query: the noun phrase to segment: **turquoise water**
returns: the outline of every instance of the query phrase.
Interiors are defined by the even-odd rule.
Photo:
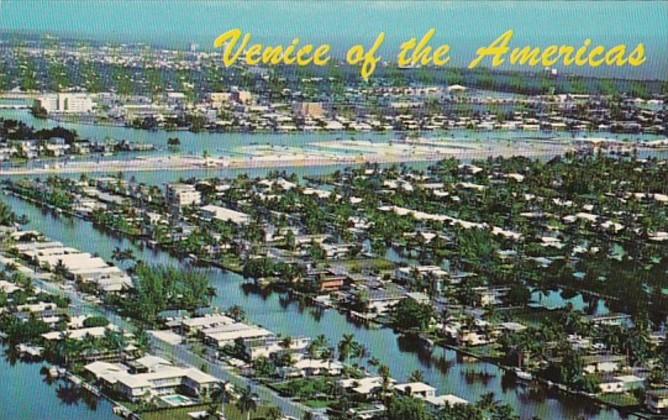
[[[214,268],[208,272],[217,293],[214,304],[225,308],[235,304],[244,307],[250,320],[278,333],[293,336],[305,335],[313,337],[323,333],[333,345],[338,342],[343,334],[353,334],[357,340],[367,346],[369,353],[391,367],[392,376],[401,381],[407,380],[411,372],[417,369],[422,370],[427,381],[438,389],[439,393],[452,393],[474,401],[486,392],[494,392],[498,398],[512,405],[523,418],[538,416],[545,419],[568,419],[583,416],[594,419],[616,419],[621,418],[616,411],[598,409],[579,399],[540,392],[532,392],[514,383],[493,365],[481,362],[463,362],[454,351],[437,348],[431,355],[420,351],[409,342],[402,340],[389,329],[370,329],[354,325],[343,315],[333,310],[321,312],[301,306],[277,294],[260,294],[250,285],[245,285],[241,276]],[[25,228],[40,230],[53,239],[88,252],[97,252],[102,258],[110,259],[114,247],[132,247],[137,257],[147,262],[181,264],[177,260],[161,252],[138,248],[127,241],[103,234],[95,230],[90,223],[79,220],[61,219],[13,197],[1,196],[18,214],[26,214],[32,222]],[[487,372],[494,375],[487,383],[477,382],[468,383],[462,373],[469,369]],[[22,392],[29,393],[28,388],[23,388]]]
[[[140,130],[126,127],[92,125],[76,123],[63,123],[35,118],[26,110],[2,110],[0,117],[11,119],[18,119],[38,129],[60,125],[77,131],[80,137],[100,141],[106,138],[125,139],[136,142],[153,144],[159,149],[154,152],[142,153],[141,156],[152,156],[165,155],[169,153],[166,147],[168,138],[178,136],[182,145],[177,153],[201,156],[205,150],[212,156],[227,156],[236,154],[241,146],[269,144],[280,146],[296,146],[307,147],[307,143],[345,139],[368,140],[378,142],[398,138],[399,134],[390,132],[384,133],[365,132],[307,133],[282,134],[270,133],[212,133],[206,132],[194,133],[186,131],[173,132]],[[156,172],[136,172],[131,174],[139,181],[156,184],[160,184],[194,176],[201,177],[234,177],[245,172],[251,176],[261,176],[272,170],[283,170],[304,175],[310,175],[334,171],[343,167],[334,166],[292,168],[288,167],[237,169],[210,169]],[[557,133],[514,131],[474,131],[461,129],[442,132],[423,132],[424,137],[457,139],[463,142],[510,142],[514,139],[563,137],[571,136],[571,133]],[[603,136],[619,140],[648,141],[665,137],[645,134],[582,133],[577,136],[601,137]],[[100,159],[101,164],[106,159],[118,160],[128,156],[123,154]],[[44,162],[30,162],[29,165],[41,166]],[[410,164],[415,167],[425,167],[429,164]]]

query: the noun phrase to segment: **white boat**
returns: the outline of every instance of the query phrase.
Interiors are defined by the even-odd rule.
[[[519,369],[515,369],[515,373],[518,379],[524,381],[529,381],[533,380],[533,376],[529,373],[521,370]]]

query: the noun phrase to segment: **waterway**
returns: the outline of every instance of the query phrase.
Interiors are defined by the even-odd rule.
[[[113,414],[111,403],[103,399],[97,399],[93,396],[84,394],[85,392],[64,381],[49,382],[41,372],[44,363],[24,363],[13,359],[11,355],[7,355],[5,346],[0,345],[0,419],[41,419],[60,420],[83,419],[106,420],[119,419]]]
[[[238,156],[244,153],[239,148],[250,145],[265,145],[297,147],[307,150],[312,149],[308,144],[339,139],[354,139],[378,142],[401,138],[400,134],[392,132],[355,132],[267,133],[222,133],[178,131],[149,131],[120,126],[86,124],[74,122],[62,122],[36,118],[27,110],[0,110],[0,117],[20,120],[38,129],[55,127],[59,125],[76,131],[80,137],[94,141],[102,141],[109,138],[156,145],[156,151],[142,153],[122,154],[106,157],[95,157],[102,165],[105,160],[133,159],[139,156],[149,157],[179,154],[202,156],[205,152],[214,157],[223,157]],[[666,137],[646,134],[586,133],[527,131],[476,131],[464,129],[455,129],[446,131],[434,131],[424,132],[419,135],[428,138],[458,139],[458,141],[475,143],[506,142],[523,139],[543,139],[579,137],[604,137],[618,140],[641,141],[650,141]],[[331,172],[342,167],[334,165],[317,167],[287,167],[236,169],[207,169],[153,172],[135,172],[131,174],[139,182],[158,184],[175,181],[181,178],[196,177],[233,177],[239,174],[246,173],[251,176],[261,176],[270,171],[283,170],[305,175]],[[167,147],[167,140],[171,137],[179,137],[181,145],[178,151],[170,151]],[[27,165],[42,166],[45,162],[31,161]],[[411,166],[428,166],[428,164],[411,164]],[[60,159],[61,164],[67,164],[67,159]],[[74,158],[90,160],[90,156]],[[6,167],[9,163],[0,163]],[[79,176],[71,174],[63,176]]]
[[[353,324],[343,315],[333,310],[318,312],[311,308],[305,308],[277,294],[262,294],[253,292],[240,275],[213,268],[207,272],[217,293],[214,304],[223,307],[240,304],[247,312],[249,320],[283,335],[296,336],[306,335],[312,337],[323,334],[335,345],[343,334],[353,334],[356,340],[365,344],[370,354],[389,366],[393,377],[400,381],[406,381],[413,370],[419,369],[423,372],[425,380],[437,388],[439,393],[451,393],[470,400],[476,400],[485,393],[493,392],[497,398],[512,405],[524,420],[536,416],[545,419],[570,419],[582,417],[596,419],[621,419],[616,410],[595,407],[586,400],[541,390],[532,390],[516,384],[503,374],[501,370],[490,363],[465,361],[453,351],[437,348],[430,354],[420,351],[410,342],[400,339],[392,330],[385,328],[371,329]],[[137,247],[126,240],[113,237],[95,230],[89,222],[55,216],[14,197],[2,195],[0,199],[8,203],[15,212],[27,215],[31,222],[24,228],[39,230],[51,238],[87,252],[96,253],[109,261],[115,247],[131,247],[138,258],[151,263],[182,264],[165,253]],[[48,389],[37,389],[18,381],[13,389],[20,396],[33,396],[35,392],[54,393]],[[488,373],[490,377],[484,381],[468,381],[464,373],[469,370]]]

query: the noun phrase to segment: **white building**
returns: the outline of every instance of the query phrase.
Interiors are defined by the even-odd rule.
[[[198,369],[174,366],[169,362],[159,357],[148,355],[131,362],[129,366],[102,362],[94,362],[86,365],[84,369],[96,378],[96,380],[104,386],[117,392],[130,401],[138,401],[148,397],[172,394],[180,390],[184,390],[188,394],[195,396],[203,395],[220,381],[214,377],[205,373]]]
[[[206,220],[217,220],[229,222],[239,225],[247,224],[250,220],[250,216],[244,213],[229,209],[224,207],[213,205],[205,205],[201,209],[202,218]]]
[[[41,96],[36,99],[36,105],[45,109],[49,113],[89,113],[93,111],[94,103],[91,95],[84,93],[59,93],[55,94],[50,94]]]
[[[201,200],[201,195],[199,191],[197,191],[193,185],[180,183],[173,184],[168,184],[166,188],[166,198],[171,207],[179,210],[186,206],[200,204]]]

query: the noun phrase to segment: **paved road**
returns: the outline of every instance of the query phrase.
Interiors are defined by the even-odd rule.
[[[306,412],[311,411],[308,407],[280,396],[275,392],[263,385],[258,383],[251,379],[238,375],[223,365],[206,359],[196,354],[183,344],[174,345],[150,334],[152,352],[182,364],[200,368],[203,364],[207,366],[209,374],[223,381],[227,381],[238,387],[244,388],[250,386],[252,391],[257,394],[259,398],[266,402],[279,407],[285,415],[302,418]],[[114,324],[131,332],[135,328],[131,323],[110,309],[85,300],[83,294],[75,290],[64,290],[57,284],[49,282],[50,274],[46,273],[37,273],[26,267],[20,267],[20,271],[32,278],[34,285],[51,294],[70,297],[71,303],[69,310],[75,314],[92,314],[103,315]],[[0,264],[8,262],[6,258],[0,257]],[[313,414],[321,414],[321,418],[327,417],[314,410]]]

